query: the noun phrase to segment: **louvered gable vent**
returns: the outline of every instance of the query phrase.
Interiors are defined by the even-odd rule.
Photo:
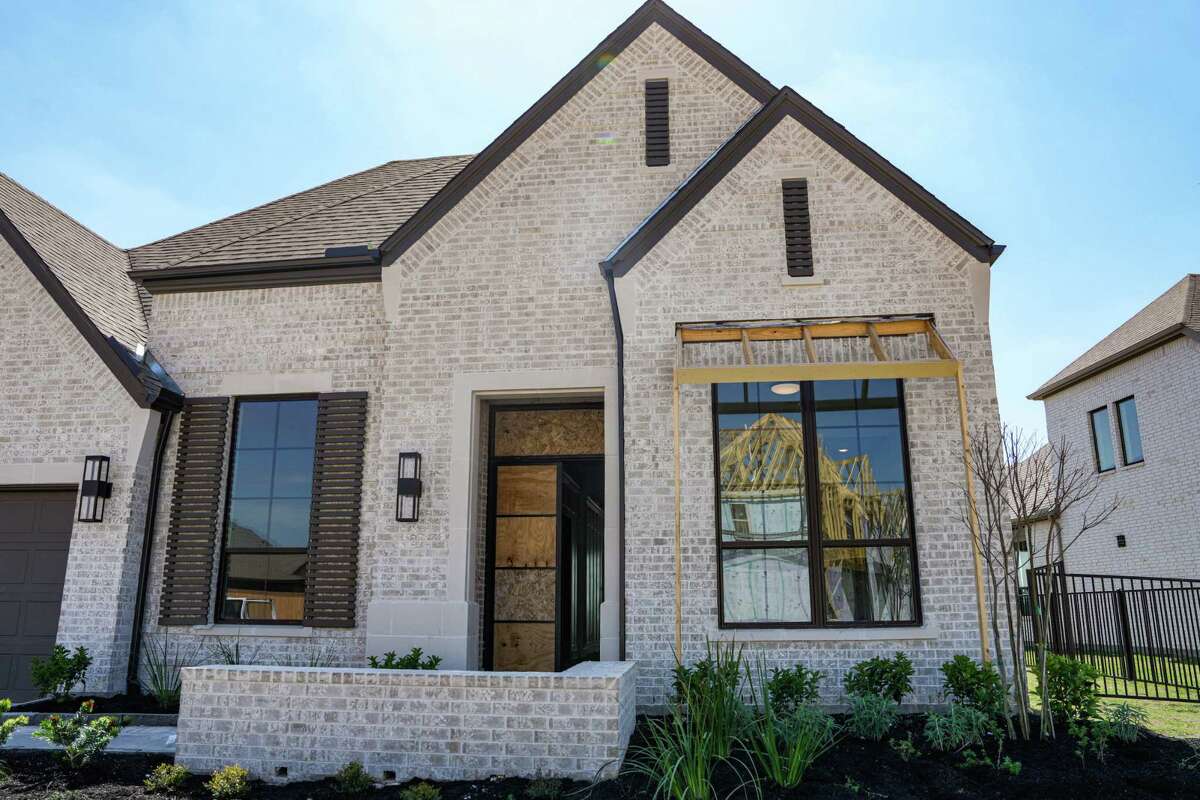
[[[652,80],[645,83],[645,112],[646,166],[664,166],[670,164],[669,129],[669,89],[667,80]]]
[[[814,272],[807,184],[806,179],[783,180],[783,209],[785,236],[786,259],[788,274],[795,277],[813,276]]]

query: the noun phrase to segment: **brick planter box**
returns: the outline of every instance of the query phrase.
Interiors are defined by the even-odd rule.
[[[616,775],[635,724],[636,665],[631,662],[587,662],[562,673],[521,673],[240,666],[207,666],[184,669],[176,761],[196,772],[209,772],[236,762],[261,780],[281,781],[327,777],[352,760],[359,760],[377,780],[404,780],[415,777],[439,780],[478,779],[498,774],[530,777],[541,775],[585,780]]]

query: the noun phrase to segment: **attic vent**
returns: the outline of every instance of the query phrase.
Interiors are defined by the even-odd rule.
[[[664,166],[670,164],[669,133],[669,93],[667,80],[653,80],[645,82],[645,121],[646,143],[646,166]]]
[[[790,276],[799,277],[814,275],[807,183],[806,179],[783,180],[782,186],[787,270]]]

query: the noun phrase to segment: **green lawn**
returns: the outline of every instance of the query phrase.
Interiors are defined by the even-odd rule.
[[[1175,702],[1159,700],[1148,700],[1112,698],[1102,698],[1102,702],[1107,705],[1113,705],[1123,702],[1128,702],[1133,706],[1143,709],[1149,716],[1147,727],[1151,730],[1162,735],[1180,738],[1200,739],[1200,703]],[[1031,671],[1029,677],[1031,691],[1037,684],[1037,675]],[[1031,703],[1034,708],[1040,710],[1039,698],[1031,692]]]

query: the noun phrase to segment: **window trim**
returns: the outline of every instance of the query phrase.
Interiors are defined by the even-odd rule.
[[[1089,434],[1091,441],[1095,468],[1098,474],[1107,474],[1116,470],[1116,460],[1115,447],[1111,440],[1111,419],[1105,427],[1107,431],[1110,446],[1113,450],[1113,465],[1108,468],[1102,468],[1099,450],[1099,444],[1096,433],[1095,415],[1101,412],[1109,413],[1109,406],[1106,404],[1088,411],[1088,420]]]
[[[218,574],[212,616],[213,624],[223,625],[252,626],[305,627],[304,616],[297,620],[248,620],[227,618],[223,615],[225,582],[227,575],[228,555],[309,555],[309,548],[229,548],[227,543],[231,504],[232,480],[235,461],[240,406],[244,402],[261,402],[301,400],[319,401],[318,393],[243,395],[232,397],[232,417],[226,470],[224,478],[222,522],[217,543]],[[306,599],[309,588],[306,580],[305,591]],[[314,452],[316,446],[314,429]],[[311,541],[311,519],[309,533]]]
[[[1121,445],[1122,461],[1122,466],[1133,466],[1145,462],[1144,446],[1140,432],[1140,419],[1138,419],[1138,436],[1140,449],[1142,450],[1142,457],[1134,461],[1130,461],[1128,457],[1128,449],[1126,443],[1125,431],[1121,414],[1121,404],[1132,400],[1135,404],[1134,408],[1135,418],[1137,418],[1136,400],[1135,395],[1131,394],[1116,401],[1113,405],[1118,428],[1118,432]]]
[[[819,479],[816,462],[816,413],[812,381],[800,381],[803,406],[805,485],[806,498],[813,498],[812,502],[805,502],[809,533],[808,541],[803,547],[809,553],[811,620],[806,622],[726,622],[724,612],[724,584],[722,551],[726,549],[799,549],[795,540],[780,542],[723,542],[721,537],[720,444],[718,384],[711,384],[710,399],[713,450],[714,524],[716,548],[717,592],[717,626],[719,630],[824,630],[886,628],[918,628],[924,625],[919,566],[919,551],[916,531],[904,380],[894,379],[896,383],[901,450],[905,466],[905,487],[909,535],[906,539],[893,538],[855,540],[854,544],[828,545],[832,548],[901,546],[910,548],[912,559],[913,619],[909,621],[829,621],[825,619],[824,595],[825,583],[822,555],[824,547],[819,529]]]

